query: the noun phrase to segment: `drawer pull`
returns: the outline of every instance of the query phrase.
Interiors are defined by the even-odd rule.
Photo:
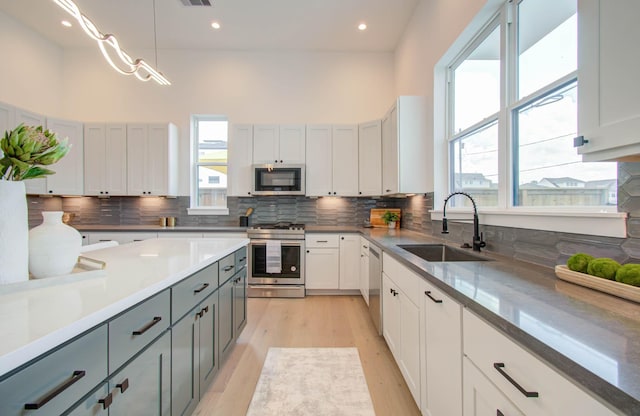
[[[429,291],[424,291],[425,295],[430,298],[433,302],[437,303],[441,303],[444,302],[440,299],[437,299],[432,296],[431,293],[433,292]]]
[[[394,296],[397,296],[398,292],[396,290],[392,289],[390,289],[390,293]]]
[[[328,240],[316,240],[316,243],[328,243]]]
[[[198,315],[198,317],[202,318],[202,316],[208,312],[208,306],[207,306],[203,308],[195,315]]]
[[[247,257],[246,256],[241,258],[240,257],[239,262],[242,262],[246,261]]]
[[[107,409],[111,405],[113,400],[113,396],[112,393],[109,393],[105,398],[97,400],[99,401],[97,402],[103,405],[103,409]]]
[[[157,316],[153,318],[153,320],[143,327],[138,330],[133,331],[132,334],[134,336],[143,334],[156,324],[161,321],[162,317]]]
[[[496,370],[504,377],[515,387],[526,397],[530,398],[539,397],[539,392],[530,392],[526,390],[502,369],[505,367],[505,363],[494,363],[493,365]]]
[[[194,292],[194,294],[200,293],[208,287],[209,287],[209,283],[204,283],[199,289],[195,289]]]
[[[231,265],[226,267],[222,270],[225,272],[227,272],[231,270],[236,266],[233,265]]]
[[[129,388],[129,382],[127,377],[125,380],[118,384],[116,384],[116,388],[119,388],[122,394],[123,393]]]
[[[77,370],[73,372],[71,377],[62,383],[43,397],[36,403],[27,403],[23,406],[27,410],[41,409],[48,402],[53,399],[75,383],[85,376],[86,372],[83,370]]]

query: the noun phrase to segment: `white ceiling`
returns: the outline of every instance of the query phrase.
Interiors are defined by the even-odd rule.
[[[333,51],[352,52],[356,51],[387,52],[394,50],[419,0],[212,0],[213,6],[184,6],[181,0],[155,0],[157,36],[157,49],[287,50],[304,51]],[[153,10],[154,0],[75,0],[82,13],[90,19],[103,34],[114,34],[125,51],[132,53],[140,49],[154,48]],[[0,10],[13,17],[64,47],[86,47],[93,43],[81,30],[71,16],[51,0],[0,0]],[[60,23],[64,19],[72,21],[75,27],[65,29]],[[362,33],[356,26],[364,20],[369,28]],[[215,19],[223,27],[215,32],[210,25]]]

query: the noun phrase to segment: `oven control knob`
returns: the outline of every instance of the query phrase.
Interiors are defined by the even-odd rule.
[[[291,271],[294,272],[297,270],[296,266],[291,266]]]

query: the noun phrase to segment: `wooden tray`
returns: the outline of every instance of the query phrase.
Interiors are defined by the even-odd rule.
[[[382,217],[386,211],[395,212],[401,219],[401,209],[397,208],[383,208],[379,209],[375,208],[370,210],[370,222],[372,227],[381,228],[388,228],[388,225],[383,221]],[[396,223],[396,228],[400,228],[400,219]]]
[[[556,265],[555,270],[556,274],[559,279],[593,289],[629,300],[640,303],[640,287],[638,287],[610,280],[593,276],[583,273],[573,271],[564,265]]]

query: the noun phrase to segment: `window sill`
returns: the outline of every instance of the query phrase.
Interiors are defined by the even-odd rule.
[[[229,215],[229,211],[228,208],[222,208],[202,207],[198,207],[196,208],[188,208],[187,211],[188,215]]]
[[[621,238],[627,238],[626,219],[628,213],[597,211],[572,211],[550,207],[545,210],[517,209],[502,210],[496,209],[483,209],[479,211],[479,220],[481,225],[487,225],[550,231]],[[447,220],[470,220],[472,214],[471,210],[455,209],[447,210]],[[442,221],[442,210],[431,210],[431,220]]]

